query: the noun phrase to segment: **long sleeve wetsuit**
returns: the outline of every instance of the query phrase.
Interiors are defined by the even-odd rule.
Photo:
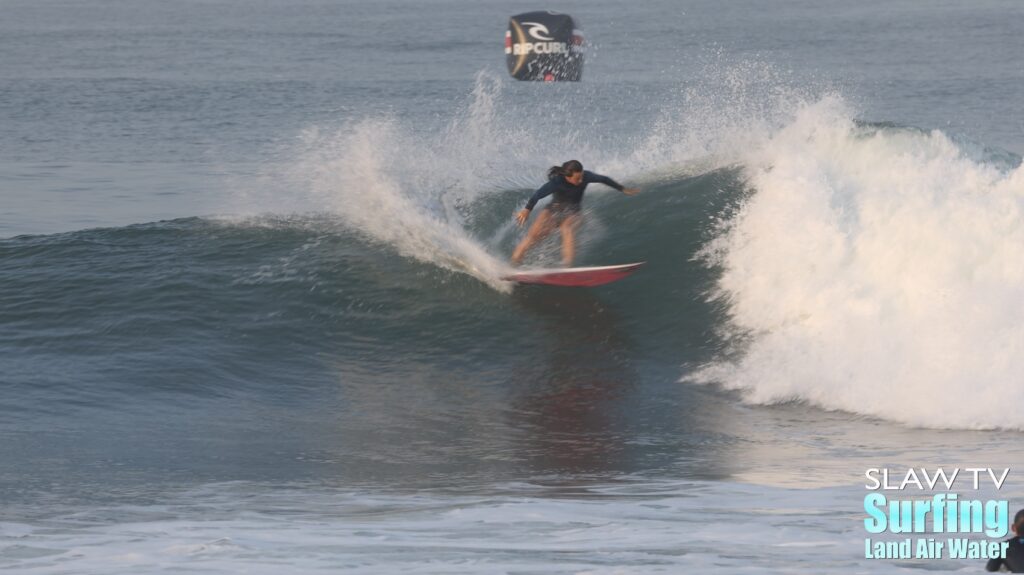
[[[540,187],[531,197],[526,206],[526,210],[532,210],[538,201],[548,196],[553,195],[551,207],[556,209],[565,208],[578,208],[587,185],[591,183],[602,183],[619,191],[623,191],[624,187],[609,177],[584,170],[582,182],[578,185],[568,183],[563,176],[557,176]]]

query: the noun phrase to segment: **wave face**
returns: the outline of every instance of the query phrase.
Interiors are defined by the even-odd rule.
[[[1024,173],[1015,159],[953,140],[944,133],[857,124],[842,101],[825,99],[798,112],[793,122],[774,135],[744,163],[750,195],[703,255],[722,271],[715,294],[727,303],[733,340],[742,340],[739,360],[714,363],[693,376],[696,381],[716,381],[756,403],[799,401],[920,426],[965,428],[1024,427],[1024,414],[1003,406],[1022,391],[1019,375],[1024,366],[1024,236]]]
[[[857,122],[855,109],[832,91],[796,89],[768,66],[710,64],[703,84],[664,95],[646,121],[619,132],[594,114],[601,101],[577,86],[554,86],[542,108],[509,82],[481,73],[469,100],[437,125],[426,127],[392,116],[358,118],[339,127],[308,130],[283,173],[238,199],[261,216],[193,219],[0,240],[8,267],[0,272],[7,380],[26,389],[6,399],[29,413],[62,400],[77,408],[111,403],[109,394],[140,400],[137,390],[233,397],[248,390],[280,399],[289,395],[274,382],[293,381],[325,393],[342,372],[349,382],[413,376],[411,366],[438,373],[462,369],[466,378],[504,380],[533,355],[552,356],[567,340],[591,342],[574,358],[575,369],[619,370],[626,379],[682,376],[687,381],[721,384],[754,403],[801,402],[921,426],[963,428],[1024,428],[1024,415],[996,407],[1020,389],[1014,374],[1024,371],[1024,182],[1018,158],[934,131]],[[516,289],[499,280],[519,233],[510,220],[542,178],[545,167],[572,158],[645,191],[630,199],[595,186],[588,191],[578,253],[579,265],[649,261],[641,274],[594,292]],[[553,237],[531,254],[529,265],[557,264],[559,242]],[[96,385],[70,385],[65,369],[71,364]],[[61,359],[40,370],[40,357]],[[573,373],[558,356],[558,373]]]
[[[717,303],[704,314],[725,344],[719,358],[684,379],[719,383],[756,403],[799,401],[920,426],[971,428],[1024,426],[1024,415],[991,409],[1020,389],[1013,376],[1024,368],[1024,316],[1016,304],[1024,291],[1022,181],[1019,158],[935,131],[857,122],[855,108],[830,90],[796,89],[769,66],[713,63],[707,67],[707,84],[687,89],[659,104],[659,112],[622,146],[569,106],[528,111],[512,100],[501,82],[483,73],[464,112],[437,134],[413,135],[391,120],[365,120],[330,136],[313,138],[302,171],[315,175],[307,186],[329,200],[351,228],[418,260],[469,273],[502,290],[497,279],[516,236],[507,219],[537,181],[525,175],[570,156],[588,158],[587,166],[645,185],[649,197],[633,202],[591,195],[592,218],[584,239],[584,257],[607,258],[610,245],[625,238],[637,248],[625,259],[642,259],[667,248],[684,277],[648,277],[645,298],[667,289],[670,281],[682,281],[685,294],[707,289]],[[698,271],[689,262],[695,237],[705,241],[699,257],[707,269]],[[549,245],[540,263],[557,262],[557,246]],[[665,309],[688,311],[691,307],[677,301]],[[712,288],[705,285],[709,275],[721,274]],[[675,203],[685,188],[689,203]],[[598,138],[579,129],[590,124]]]

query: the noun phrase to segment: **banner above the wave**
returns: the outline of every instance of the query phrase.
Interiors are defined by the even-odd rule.
[[[551,11],[538,11],[511,16],[505,38],[505,52],[509,72],[516,80],[537,81],[577,81],[581,79],[583,64],[583,34],[571,16]]]

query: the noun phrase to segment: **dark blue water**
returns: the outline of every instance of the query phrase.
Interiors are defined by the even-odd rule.
[[[863,558],[863,474],[868,467],[1017,467],[1024,418],[1005,404],[1019,393],[1024,345],[1024,211],[1021,6],[1016,3],[646,3],[574,2],[556,7],[579,18],[589,43],[583,83],[516,83],[506,77],[500,43],[511,8],[498,2],[89,2],[7,2],[0,30],[0,458],[0,566],[19,572],[73,573],[231,572],[707,572],[865,572],[915,569],[978,570],[978,560],[891,562]],[[551,165],[572,158],[643,191],[629,198],[597,185],[588,189],[577,263],[648,262],[634,277],[593,290],[513,287],[499,279],[520,233],[511,220]],[[560,245],[555,237],[532,251],[527,266],[557,265]],[[1012,470],[999,496],[1020,507],[1024,486]],[[743,529],[769,534],[736,550],[732,544]]]

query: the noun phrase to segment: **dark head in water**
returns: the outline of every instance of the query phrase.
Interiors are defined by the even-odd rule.
[[[505,52],[509,72],[516,80],[543,81],[579,81],[582,73],[583,59],[583,36],[572,16],[550,11],[538,11],[511,16],[505,38]]]
[[[1001,555],[988,560],[986,566],[986,571],[991,572],[1001,571],[1004,566],[1009,572],[1018,573],[1024,572],[1024,509],[1020,509],[1016,514],[1013,523],[1013,529],[1016,535],[1008,540],[1002,543],[1003,546]]]

